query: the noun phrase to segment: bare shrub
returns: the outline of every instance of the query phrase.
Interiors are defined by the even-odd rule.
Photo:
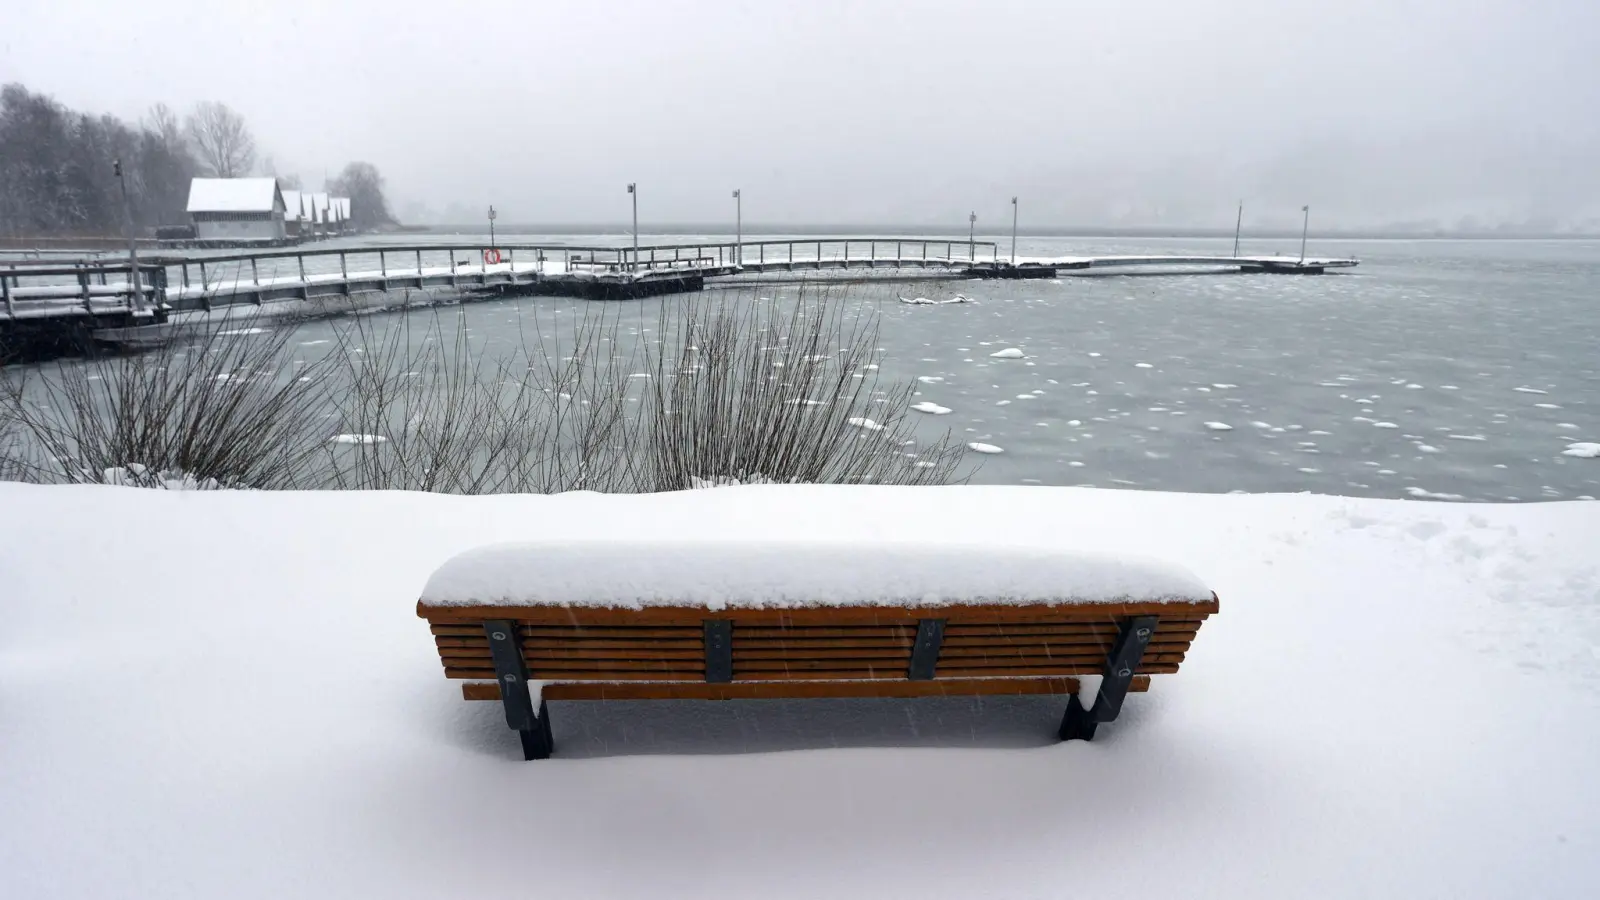
[[[647,348],[652,373],[644,418],[643,490],[673,490],[730,480],[814,483],[936,484],[952,481],[965,451],[948,436],[920,446],[907,413],[915,387],[912,383],[880,384],[876,360],[879,320],[875,308],[845,303],[827,291],[805,293],[793,301],[734,294],[699,295],[661,308],[659,350]]]
[[[341,335],[342,354],[330,375],[341,387],[334,400],[351,443],[332,448],[329,469],[331,486],[358,489],[404,489],[468,494],[586,490],[617,492],[633,490],[627,375],[615,356],[615,318],[602,313],[586,314],[567,332],[543,330],[534,316],[534,338],[519,330],[516,348],[491,360],[469,340],[464,309],[435,311],[425,328],[415,329],[416,316],[401,316],[382,330],[372,327],[370,318],[359,319]]]
[[[172,341],[150,352],[51,362],[32,374],[23,369],[6,373],[0,403],[35,450],[26,475],[30,480],[80,482],[123,481],[128,466],[189,477],[203,483],[260,488],[293,488],[303,477],[325,442],[327,398],[317,380],[320,363],[295,358],[287,348],[292,331],[274,329],[234,317],[199,327],[188,340]]]

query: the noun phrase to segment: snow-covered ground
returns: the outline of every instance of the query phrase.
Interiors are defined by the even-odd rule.
[[[1000,487],[890,489],[752,486],[652,496],[446,497],[392,493],[224,493],[0,484],[0,888],[5,897],[998,897],[1137,896],[1245,898],[1581,896],[1600,880],[1600,503],[1473,505],[1280,495],[1233,496]],[[1093,743],[1055,743],[1061,698],[552,704],[557,757],[525,764],[496,704],[465,702],[443,673],[414,603],[433,569],[458,552],[492,541],[662,536],[748,540],[819,536],[1145,553],[1188,567],[1223,597],[1178,675],[1157,677]]]

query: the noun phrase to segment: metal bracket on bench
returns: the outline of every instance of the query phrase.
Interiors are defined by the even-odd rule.
[[[484,624],[508,727],[519,731],[526,760],[547,758],[553,750],[553,742],[547,716],[547,707],[542,698],[536,714],[528,685],[529,677],[514,623],[508,620],[487,620]]]
[[[706,619],[704,623],[703,641],[704,645],[705,681],[709,683],[727,683],[732,681],[732,621],[728,619]]]
[[[1085,710],[1075,693],[1071,696],[1059,733],[1060,740],[1092,740],[1099,723],[1113,721],[1117,716],[1141,660],[1153,637],[1158,621],[1157,616],[1134,616],[1124,622],[1109,655],[1093,708]]]
[[[945,623],[944,619],[921,619],[918,624],[918,628],[910,660],[908,675],[908,680],[930,680],[934,678],[936,666],[942,645]]]

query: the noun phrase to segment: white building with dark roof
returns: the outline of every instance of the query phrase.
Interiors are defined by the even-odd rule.
[[[256,178],[196,178],[192,180],[187,207],[198,241],[226,243],[265,243],[282,242],[285,238],[285,201],[275,177]]]

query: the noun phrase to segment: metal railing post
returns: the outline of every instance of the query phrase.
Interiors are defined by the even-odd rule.
[[[0,272],[0,294],[3,294],[4,303],[9,317],[15,318],[15,313],[12,296],[10,278],[6,275]]]

